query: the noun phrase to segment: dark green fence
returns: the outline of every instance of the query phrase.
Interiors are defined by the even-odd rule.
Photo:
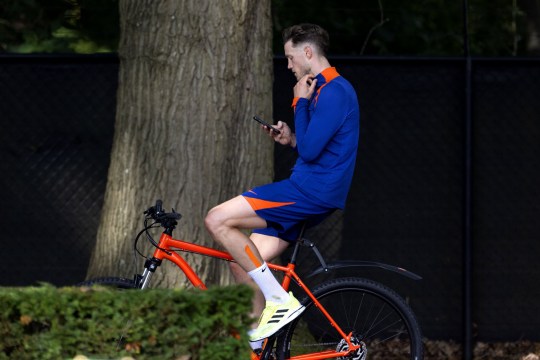
[[[361,272],[393,287],[410,300],[428,337],[461,340],[465,327],[463,316],[465,308],[473,311],[471,328],[476,339],[495,340],[540,339],[540,270],[536,265],[540,250],[540,167],[537,160],[540,156],[540,60],[500,59],[473,59],[469,74],[464,59],[386,58],[336,58],[331,61],[357,88],[361,106],[361,142],[356,173],[348,204],[343,216],[343,242],[338,246],[333,238],[326,243],[335,245],[332,257],[374,260],[402,266],[423,276],[424,280],[417,282],[376,270]],[[114,125],[118,62],[115,56],[38,57],[0,56],[0,149],[2,250],[0,257],[1,285],[26,285],[44,281],[59,285],[74,284],[84,277],[96,233],[104,192]],[[287,71],[285,59],[277,58],[275,64],[274,118],[292,122],[290,106],[294,77]],[[294,153],[278,146],[276,150],[276,179],[285,177],[294,161]],[[467,75],[471,81],[471,92],[467,99]],[[470,197],[467,197],[467,179],[471,179]],[[467,264],[472,265],[470,274],[466,273]],[[471,297],[467,300],[467,289],[472,289]]]

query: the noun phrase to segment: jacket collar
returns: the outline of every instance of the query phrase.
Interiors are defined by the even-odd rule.
[[[315,77],[317,79],[317,83],[316,88],[318,88],[328,83],[337,77],[340,76],[335,67],[330,67],[325,69]]]

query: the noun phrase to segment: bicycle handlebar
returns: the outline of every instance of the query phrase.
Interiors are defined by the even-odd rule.
[[[176,222],[181,218],[181,214],[177,213],[173,208],[172,212],[168,213],[163,210],[163,205],[162,200],[158,199],[155,205],[144,211],[145,218],[144,223],[144,229],[139,232],[135,239],[133,249],[134,247],[134,252],[146,258],[137,248],[137,244],[140,237],[144,232],[152,245],[168,254],[171,254],[168,250],[160,248],[158,244],[147,231],[155,226],[155,224],[159,224],[166,229],[163,232],[171,236],[173,231],[178,223]],[[147,223],[149,219],[153,219],[155,223],[149,224]]]
[[[170,213],[163,211],[163,204],[161,199],[156,200],[156,205],[149,208],[143,213],[149,216],[157,222],[162,224],[168,220],[179,220],[182,216],[173,209]]]

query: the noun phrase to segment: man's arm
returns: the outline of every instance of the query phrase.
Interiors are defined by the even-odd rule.
[[[289,145],[293,148],[296,148],[296,136],[292,132],[290,128],[286,123],[282,121],[278,121],[278,123],[273,126],[281,132],[278,135],[269,129],[264,128],[268,135],[272,137],[274,141],[279,143],[282,145]]]
[[[340,127],[347,115],[346,113],[347,109],[346,98],[339,87],[330,90],[328,87],[322,90],[317,100],[316,110],[312,113],[310,119],[309,108],[309,102],[305,99],[299,99],[296,105],[295,114],[296,137],[298,153],[303,160],[307,162],[315,160],[321,153]]]

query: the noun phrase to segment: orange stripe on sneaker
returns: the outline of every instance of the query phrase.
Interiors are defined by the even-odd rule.
[[[245,250],[246,253],[257,269],[258,268],[263,264],[257,259],[257,258],[249,246],[250,245],[246,245]]]
[[[248,197],[244,197],[248,202],[254,211],[259,210],[260,210],[279,207],[288,205],[295,204],[295,202],[277,202],[264,200]]]

